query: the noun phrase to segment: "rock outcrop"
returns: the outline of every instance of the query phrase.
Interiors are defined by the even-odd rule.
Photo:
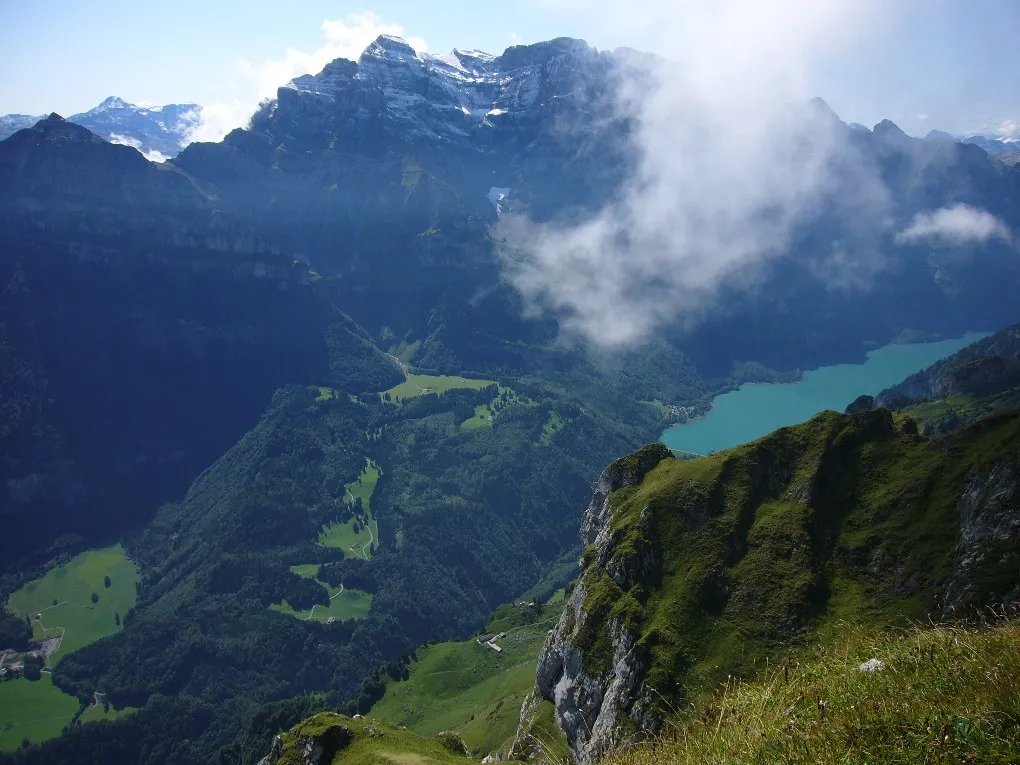
[[[613,649],[608,666],[594,672],[577,644],[577,635],[594,616],[584,611],[590,595],[588,578],[582,576],[570,597],[563,616],[556,629],[552,631],[539,659],[536,678],[536,692],[556,705],[558,721],[565,732],[580,763],[592,762],[619,741],[619,719],[629,715],[638,731],[654,734],[661,726],[661,716],[646,714],[646,705],[640,702],[647,694],[640,686],[645,663],[634,650],[636,636],[622,618],[594,628],[608,630],[607,638]],[[648,545],[620,554],[610,520],[612,512],[611,496],[618,490],[636,485],[663,460],[673,458],[668,449],[659,443],[613,462],[601,475],[582,519],[581,534],[585,550],[585,570],[593,568],[606,571],[620,587],[629,589],[651,573],[660,561],[653,546]]]
[[[924,618],[955,618],[994,605],[1010,605],[1020,599],[1020,411],[993,416],[942,439],[924,439],[911,418],[863,407],[852,415],[824,412],[803,425],[782,429],[758,441],[696,461],[673,460],[662,445],[646,448],[609,466],[599,480],[582,521],[583,556],[580,575],[557,627],[550,633],[537,667],[535,693],[555,705],[556,717],[581,765],[591,765],[609,750],[660,731],[667,717],[694,693],[752,673],[772,654],[812,640],[823,627],[844,621],[884,626]]]
[[[258,765],[359,765],[363,763],[414,763],[418,765],[474,765],[478,760],[469,759],[467,749],[458,734],[446,732],[432,738],[422,737],[391,725],[358,717],[350,719],[334,712],[323,712],[309,718],[274,738],[269,754],[259,761]]]

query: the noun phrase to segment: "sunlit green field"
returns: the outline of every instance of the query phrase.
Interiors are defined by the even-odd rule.
[[[474,416],[467,420],[461,423],[460,427],[467,430],[471,430],[483,428],[492,428],[492,416],[489,410],[489,405],[485,404],[476,406]]]
[[[339,621],[364,618],[370,612],[373,596],[369,593],[361,590],[344,588],[342,592],[337,588],[320,581],[329,593],[330,601],[329,606],[316,605],[312,610],[295,611],[285,599],[283,603],[270,605],[270,609],[304,620],[312,619],[325,622],[331,617]],[[321,564],[303,564],[289,567],[292,572],[306,578],[316,579]]]
[[[519,720],[522,700],[533,687],[538,655],[546,640],[548,630],[556,623],[562,610],[563,595],[561,590],[548,603],[544,613],[536,622],[511,627],[512,621],[493,620],[486,629],[491,633],[506,633],[506,637],[496,639],[503,651],[498,652],[474,640],[433,644],[418,650],[416,661],[411,663],[409,680],[388,681],[385,694],[370,710],[369,717],[405,726],[422,735],[434,735],[443,730],[454,730],[461,734],[472,753],[481,756],[501,749],[505,751],[508,739],[512,739]]]
[[[369,459],[365,468],[356,481],[346,486],[346,499],[353,505],[358,498],[362,501],[363,514],[361,518],[354,518],[344,523],[332,523],[324,526],[319,536],[318,543],[324,546],[337,548],[344,551],[345,556],[370,559],[372,554],[371,544],[378,541],[378,525],[371,513],[371,498],[379,479],[381,472],[378,466]],[[355,523],[359,527],[355,532]]]
[[[48,673],[43,673],[41,679],[35,681],[19,678],[0,683],[0,751],[10,751],[18,748],[25,737],[33,743],[38,743],[60,735],[64,727],[70,724],[79,707],[78,699],[63,692],[54,686]]]
[[[82,553],[69,562],[50,571],[40,579],[30,582],[10,596],[8,607],[18,616],[31,616],[35,639],[62,637],[59,649],[50,656],[49,665],[55,665],[64,655],[118,631],[117,616],[122,618],[136,603],[136,584],[139,578],[138,567],[126,558],[123,547],[117,546]],[[110,579],[110,586],[106,588],[104,580],[107,575]],[[92,603],[92,594],[98,595],[98,602]]]
[[[370,593],[359,590],[346,588],[341,592],[336,588],[324,583],[330,595],[330,606],[316,605],[312,610],[295,611],[286,600],[281,604],[272,604],[270,608],[281,613],[292,615],[299,619],[304,620],[326,621],[331,617],[339,621],[365,618],[370,611],[373,597]]]
[[[389,393],[392,400],[411,398],[431,393],[440,394],[452,389],[461,388],[480,390],[495,383],[490,380],[469,379],[458,376],[440,376],[408,374],[405,381],[382,394]]]
[[[88,707],[79,718],[80,723],[107,721],[115,720],[137,711],[137,708],[129,707],[118,710],[111,707],[107,709],[101,704]]]

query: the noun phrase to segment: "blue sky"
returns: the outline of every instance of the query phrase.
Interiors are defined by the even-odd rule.
[[[669,25],[682,25],[686,8],[702,0],[665,0],[637,3],[560,0],[519,0],[513,3],[388,0],[283,3],[266,1],[182,0],[172,3],[52,1],[31,4],[0,0],[0,113],[73,113],[90,108],[109,95],[155,103],[194,101],[223,109],[223,120],[237,119],[257,100],[304,67],[317,67],[326,55],[354,49],[362,38],[377,31],[396,31],[437,53],[458,47],[500,52],[508,46],[563,36],[582,37],[601,49],[625,45],[670,56]],[[1020,55],[1016,52],[1020,15],[1019,0],[888,0],[866,22],[843,37],[833,55],[820,57],[804,74],[810,91],[824,98],[843,119],[869,125],[888,117],[915,135],[936,127],[955,132],[994,129],[1020,122]],[[767,2],[747,2],[747,14],[762,14]],[[667,33],[648,35],[649,25]],[[619,24],[621,10],[630,14]]]

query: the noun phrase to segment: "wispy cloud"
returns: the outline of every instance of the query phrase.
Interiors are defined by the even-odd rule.
[[[969,243],[983,243],[995,237],[1009,243],[1011,236],[1008,227],[998,218],[987,211],[964,204],[957,204],[930,212],[917,214],[906,228],[897,235],[896,242],[903,244],[924,240],[959,245]]]
[[[149,161],[161,163],[167,161],[170,157],[157,150],[143,151],[141,142],[139,139],[129,136],[117,134],[112,134],[108,137],[111,143],[129,146],[137,150]]]
[[[299,75],[319,72],[328,63],[338,58],[356,60],[368,45],[382,34],[405,37],[402,25],[384,22],[372,12],[352,13],[342,20],[324,20],[321,26],[325,42],[314,51],[302,51],[287,47],[282,56],[258,62],[242,59],[235,64],[244,85],[243,92],[230,98],[203,105],[201,121],[188,137],[188,141],[218,141],[231,130],[245,125],[263,99],[275,97],[277,89]],[[405,38],[412,47],[421,52],[428,50],[424,39],[412,36]]]
[[[1020,120],[1007,119],[1003,119],[994,126],[993,131],[996,136],[1000,138],[1020,138]]]
[[[607,207],[577,224],[535,224],[523,218],[507,218],[501,223],[507,276],[534,310],[553,313],[565,331],[610,349],[647,339],[665,326],[695,322],[713,306],[722,290],[753,289],[770,263],[788,254],[796,225],[824,206],[850,205],[881,225],[886,192],[845,142],[846,131],[826,109],[809,105],[808,75],[844,42],[870,25],[878,3],[852,1],[778,0],[768,3],[683,0],[659,1],[635,15],[632,4],[613,0],[594,9],[615,24],[640,24],[637,33],[673,57],[645,72],[624,77],[616,108],[635,122],[631,138],[638,161],[636,171]],[[835,275],[846,263],[858,270],[873,263],[869,249],[843,240],[819,253],[811,271]],[[834,200],[836,178],[855,178],[853,199]],[[854,284],[865,277],[859,272],[841,281]],[[876,234],[874,225],[859,234],[865,238]]]

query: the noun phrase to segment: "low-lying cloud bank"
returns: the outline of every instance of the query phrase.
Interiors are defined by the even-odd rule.
[[[859,283],[875,265],[876,247],[867,245],[885,226],[886,191],[856,156],[845,129],[824,105],[811,103],[805,76],[849,38],[873,22],[877,4],[852,0],[776,0],[772,3],[672,1],[643,6],[641,14],[626,13],[622,2],[604,2],[598,12],[621,23],[639,23],[643,37],[672,52],[672,60],[650,63],[651,69],[625,78],[616,99],[619,111],[636,120],[631,138],[639,160],[637,169],[613,202],[577,225],[535,224],[523,218],[504,219],[501,230],[507,277],[534,310],[554,313],[566,333],[611,349],[645,340],[661,328],[697,321],[715,302],[722,291],[753,287],[764,268],[787,252],[797,224],[824,208],[831,217],[834,207],[854,208],[845,220],[869,220],[860,230],[861,243],[835,242],[809,267],[839,282]],[[836,187],[855,191],[834,197]]]
[[[148,161],[161,163],[167,161],[170,157],[155,149],[146,152],[142,150],[142,144],[140,140],[134,137],[116,134],[111,134],[109,138],[111,143],[129,146],[139,151]]]
[[[898,244],[906,244],[924,240],[959,245],[970,243],[984,243],[996,237],[1007,243],[1011,241],[1011,234],[1004,222],[987,211],[961,203],[931,212],[921,213],[914,217],[908,227],[897,235],[896,240]]]

